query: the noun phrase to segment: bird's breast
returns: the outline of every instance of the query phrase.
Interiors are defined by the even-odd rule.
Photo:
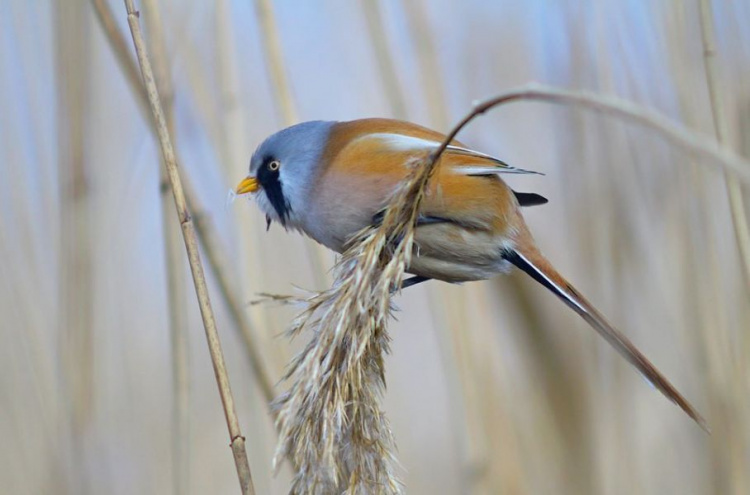
[[[372,175],[352,173],[338,175],[333,174],[318,182],[311,192],[310,208],[304,213],[304,224],[303,229],[312,238],[337,252],[342,252],[344,244],[355,234],[372,223],[374,216],[385,206],[393,191],[402,177],[393,177],[387,174]]]

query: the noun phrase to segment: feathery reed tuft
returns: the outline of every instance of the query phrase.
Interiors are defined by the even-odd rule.
[[[302,352],[294,358],[284,378],[291,382],[290,389],[276,401],[277,425],[280,435],[275,464],[285,456],[298,468],[292,487],[292,493],[401,493],[401,486],[395,474],[394,440],[386,417],[379,404],[385,385],[383,355],[390,350],[387,324],[391,311],[391,297],[400,287],[412,253],[417,211],[437,159],[425,155],[424,159],[413,161],[411,174],[394,193],[381,225],[365,228],[355,236],[334,269],[335,280],[332,288],[308,298],[306,309],[293,322],[287,334],[293,337],[310,330],[313,336]]]

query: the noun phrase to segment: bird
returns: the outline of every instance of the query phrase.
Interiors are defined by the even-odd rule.
[[[514,167],[495,157],[474,150],[454,139],[440,156],[421,203],[414,233],[415,250],[406,271],[412,276],[404,281],[402,289],[432,279],[452,283],[485,280],[517,268],[554,294],[579,315],[654,386],[707,432],[708,426],[704,419],[666,377],[569,282],[555,269],[538,247],[522,215],[521,208],[545,204],[548,200],[539,194],[513,191],[501,177],[507,174],[531,174],[536,172]],[[237,195],[252,194],[266,218],[267,229],[274,221],[288,230],[300,232],[337,253],[342,253],[353,236],[364,228],[378,224],[396,187],[427,154],[437,149],[446,137],[443,133],[404,121],[381,118],[368,118],[350,121],[308,121],[282,129],[264,140],[252,154],[248,174],[234,190]]]

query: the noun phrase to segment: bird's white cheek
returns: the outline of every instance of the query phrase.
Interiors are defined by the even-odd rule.
[[[282,221],[276,209],[263,191],[260,191],[254,195],[254,197],[258,207],[264,215],[268,216],[272,221],[284,226],[288,230],[300,230],[306,233],[307,232],[294,205],[289,205],[289,209],[287,217]]]
[[[263,214],[267,215],[274,221],[279,222],[280,220],[277,213],[268,199],[266,195],[262,190],[253,195],[253,199],[254,199],[258,207]]]

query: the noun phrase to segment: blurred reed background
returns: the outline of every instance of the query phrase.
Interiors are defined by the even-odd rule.
[[[701,164],[648,132],[595,113],[521,102],[476,120],[460,139],[515,165],[547,174],[508,178],[513,188],[547,195],[550,204],[526,210],[526,219],[549,258],[638,345],[705,415],[714,432],[710,437],[648,385],[571,311],[531,280],[519,274],[460,287],[431,282],[404,292],[392,330],[393,352],[386,362],[388,389],[384,404],[394,429],[406,492],[418,494],[563,493],[750,493],[750,294],[735,236],[724,174]],[[201,324],[169,195],[163,196],[159,153],[146,110],[122,3],[116,0],[4,1],[0,11],[0,381],[0,492],[9,494],[148,493],[237,493],[237,481]],[[471,101],[532,80],[623,97],[655,109],[693,129],[715,135],[702,42],[699,0],[620,2],[362,0],[354,2],[143,0],[138,5],[202,237],[211,290],[257,493],[287,493],[290,471],[286,465],[275,478],[270,467],[277,437],[266,405],[290,356],[301,346],[278,337],[298,310],[283,305],[246,305],[261,292],[304,295],[300,289],[324,289],[334,257],[307,240],[274,226],[268,234],[259,211],[243,201],[227,204],[227,190],[244,176],[251,152],[266,135],[295,121],[380,116],[403,118],[445,131],[470,109]],[[725,145],[750,155],[750,3],[715,0],[712,6],[720,129]]]

